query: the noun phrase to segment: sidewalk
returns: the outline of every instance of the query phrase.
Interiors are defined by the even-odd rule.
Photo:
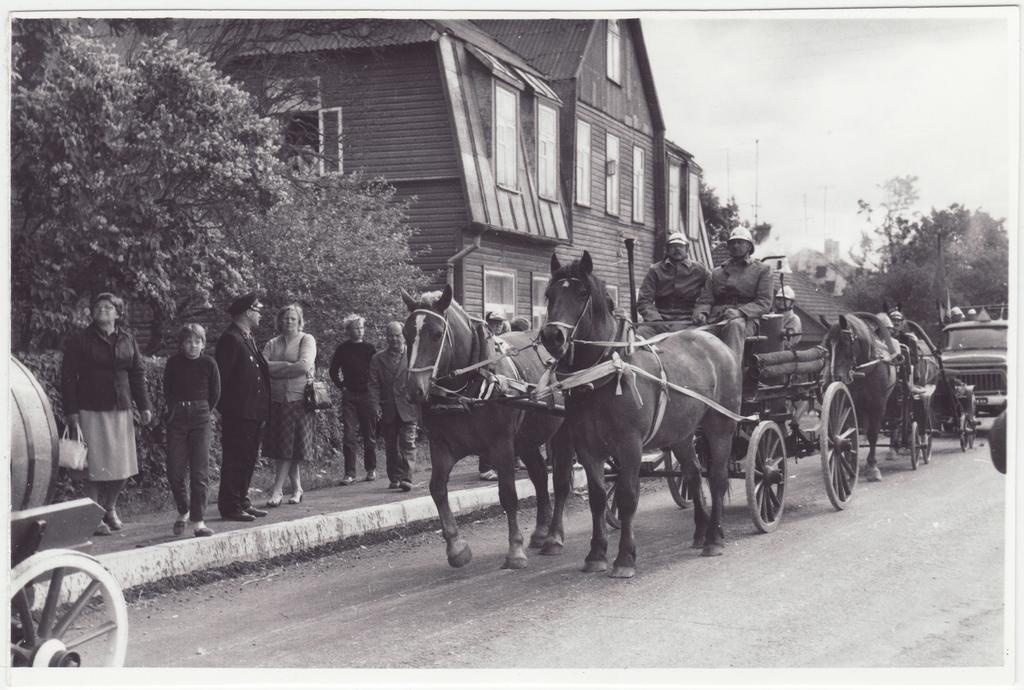
[[[170,533],[176,514],[173,509],[159,513],[137,516],[124,523],[124,529],[107,537],[92,537],[92,545],[82,550],[97,558],[125,589],[236,563],[256,562],[305,551],[361,536],[437,519],[437,511],[429,492],[430,467],[417,471],[411,492],[388,489],[387,478],[344,486],[335,486],[307,492],[298,506],[284,503],[264,517],[248,523],[223,521],[218,515],[214,503],[209,506],[207,525],[217,533],[211,537],[196,538],[188,531],[179,538]],[[449,482],[449,502],[454,515],[462,517],[499,504],[497,482],[480,481],[475,458],[465,458],[454,467]],[[534,496],[533,486],[523,469],[517,472],[516,490],[520,499]],[[253,504],[261,509],[267,498],[260,495]]]

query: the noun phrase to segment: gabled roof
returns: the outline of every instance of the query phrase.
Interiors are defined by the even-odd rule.
[[[250,46],[237,52],[236,57],[249,57],[267,54],[293,54],[335,50],[345,50],[421,43],[436,40],[436,31],[430,23],[421,20],[367,19],[326,20],[292,19],[239,20],[223,18],[221,19],[183,20],[183,28],[189,42],[202,44],[222,39]],[[231,27],[236,22],[235,26],[244,27],[245,32],[233,31]]]
[[[475,20],[471,22],[500,42],[521,55],[536,68],[554,80],[574,79],[585,51],[594,24],[593,20],[583,19],[563,20],[559,19],[497,20]]]
[[[803,312],[817,322],[820,316],[824,316],[832,322],[836,321],[839,315],[851,311],[841,300],[820,289],[809,276],[801,272],[785,273],[785,284],[793,288],[796,294],[796,303],[795,307],[798,312]],[[777,292],[780,286],[779,273],[773,273],[774,278],[772,291],[773,295]]]

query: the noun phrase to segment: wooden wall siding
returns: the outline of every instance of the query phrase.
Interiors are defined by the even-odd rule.
[[[346,172],[361,169],[372,175],[382,175],[391,179],[455,178],[460,174],[455,143],[434,44],[421,44],[374,51],[352,51],[339,55],[337,69],[321,76],[322,107],[342,107],[344,160]]]
[[[532,298],[531,285],[533,276],[548,278],[550,274],[550,259],[553,247],[515,241],[506,237],[484,236],[480,249],[466,257],[463,263],[463,296],[462,303],[469,313],[476,316],[483,317],[483,276],[485,267],[512,273],[516,275],[516,304],[515,315],[530,316],[532,312]]]
[[[651,116],[636,55],[636,46],[626,20],[620,20],[620,37],[623,62],[621,73],[622,83],[618,84],[608,79],[606,68],[607,30],[606,21],[596,21],[595,33],[583,58],[577,82],[577,95],[580,101],[606,113],[615,119],[650,136],[654,134]]]
[[[510,190],[497,186],[493,167],[492,144],[494,75],[475,58],[469,55],[462,43],[443,37],[440,48],[446,88],[458,141],[462,173],[466,178],[465,184],[470,202],[471,221],[523,234],[567,240],[568,233],[564,207],[561,200],[549,201],[541,199],[537,190],[536,171],[535,116],[536,98],[531,91],[518,91],[519,138],[517,156],[517,190]]]
[[[424,180],[395,183],[398,198],[405,201],[415,196],[407,210],[408,224],[417,229],[410,242],[413,252],[419,255],[414,263],[431,277],[430,290],[443,288],[446,277],[446,260],[461,248],[458,231],[469,222],[462,187],[458,180]]]

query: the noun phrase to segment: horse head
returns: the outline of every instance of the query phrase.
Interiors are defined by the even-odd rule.
[[[824,342],[824,347],[830,352],[829,365],[825,372],[829,381],[841,381],[848,385],[853,383],[858,365],[863,358],[861,353],[863,349],[861,341],[867,336],[866,329],[860,329],[866,332],[858,335],[857,326],[860,322],[853,317],[840,315],[837,323],[831,324],[822,317],[822,323],[828,328]]]
[[[541,342],[551,355],[560,360],[573,351],[574,340],[581,340],[593,337],[600,322],[611,317],[611,313],[603,284],[593,273],[593,263],[589,253],[584,251],[581,258],[566,266],[561,265],[555,253],[551,259],[551,278],[545,293],[547,304],[547,321],[540,330]]]
[[[410,313],[405,321],[403,329],[408,359],[408,388],[411,399],[417,403],[426,402],[430,396],[431,385],[438,377],[438,371],[447,371],[453,354],[453,347],[444,345],[453,341],[446,312],[452,303],[452,290],[448,284],[441,293],[424,293],[419,300],[415,299],[402,288],[401,295]]]

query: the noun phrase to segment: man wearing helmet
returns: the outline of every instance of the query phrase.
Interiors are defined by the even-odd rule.
[[[665,259],[651,266],[640,288],[637,304],[638,311],[645,321],[642,332],[647,335],[671,330],[668,325],[655,322],[680,321],[685,326],[691,324],[694,306],[709,274],[705,266],[688,258],[689,240],[681,233],[673,233],[667,238]]]
[[[775,296],[776,307],[783,318],[781,326],[784,348],[793,349],[802,339],[802,323],[800,317],[794,312],[795,298],[795,292],[792,287],[785,285],[778,290]]]
[[[770,309],[772,300],[771,289],[772,279],[770,267],[752,257],[754,245],[749,229],[738,227],[731,232],[727,245],[731,258],[714,269],[706,281],[694,311],[694,323],[700,325],[709,321],[723,323],[718,334],[736,354],[738,358],[742,358],[745,336],[754,334],[754,322]]]
[[[958,323],[964,321],[964,314],[961,308],[957,306],[953,306],[950,312],[950,321],[954,323]]]
[[[920,346],[919,340],[913,333],[906,330],[906,325],[905,318],[901,311],[899,306],[889,310],[888,315],[892,325],[892,329],[891,334],[894,339],[906,347],[908,352],[908,357],[911,369],[911,374],[910,379],[912,383],[918,383],[919,376],[918,365]]]

